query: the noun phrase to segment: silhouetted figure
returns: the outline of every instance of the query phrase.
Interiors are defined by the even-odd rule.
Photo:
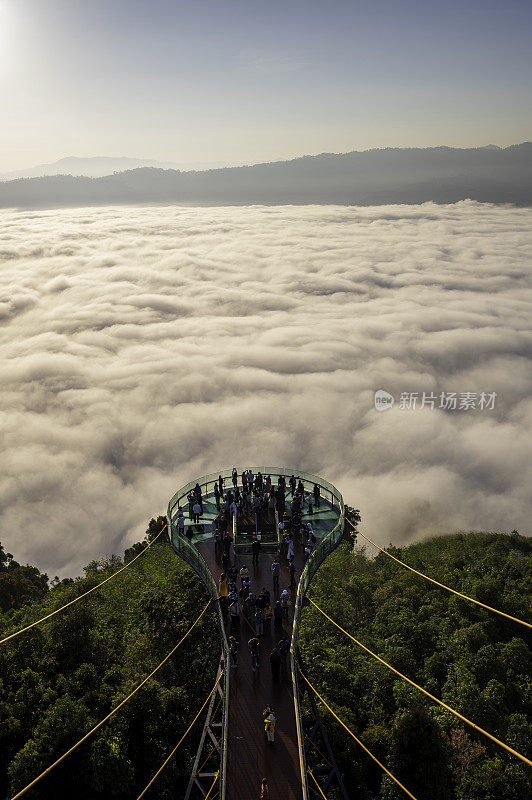
[[[278,682],[280,678],[280,673],[282,662],[281,655],[276,647],[274,647],[270,654],[269,660],[272,673],[272,677],[273,681]]]

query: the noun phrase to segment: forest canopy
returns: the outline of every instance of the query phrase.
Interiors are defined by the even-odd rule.
[[[341,626],[402,673],[525,756],[532,756],[532,707],[531,636],[525,627],[486,611],[414,575],[382,553],[372,560],[363,547],[343,545],[324,563],[310,587],[309,596]],[[367,654],[313,608],[304,611],[299,644],[313,684],[353,732],[419,800],[523,800],[532,796],[531,769],[432,701]],[[388,551],[404,562],[459,591],[518,618],[532,623],[532,542],[516,533],[509,535],[468,533],[435,538],[401,549],[390,546]],[[363,800],[395,800],[406,796],[322,708],[323,717],[350,794]]]
[[[167,544],[155,543],[134,565],[78,603],[39,626],[11,640],[0,648],[0,798],[12,797],[101,720],[159,664],[189,628],[210,598],[192,570],[176,557]],[[210,608],[185,643],[138,693],[89,739],[25,795],[36,800],[89,800],[136,797],[161,765],[196,714],[215,681],[221,650],[215,612]],[[47,577],[32,567],[22,567],[0,548],[0,639],[74,599],[103,580],[144,548],[160,524],[152,519],[145,541],[127,550],[123,560],[116,557],[87,565],[84,577],[48,583]],[[157,781],[154,797],[174,799],[176,785],[186,785],[202,726],[192,731]]]
[[[9,642],[0,649],[0,797],[12,797],[116,706],[171,651],[210,598],[192,571],[163,543],[156,542],[126,571],[72,607]],[[412,574],[383,554],[373,558],[361,547],[345,543],[325,561],[310,586],[309,596],[343,627],[398,670],[524,755],[532,754],[532,639],[526,628],[488,612]],[[299,644],[311,681],[353,732],[419,800],[522,800],[532,796],[531,770],[368,656],[313,608],[304,609]],[[107,723],[26,795],[31,800],[129,799],[138,795],[176,744],[214,684],[220,651],[216,615],[211,609],[168,663]],[[468,533],[436,538],[401,549],[390,546],[387,551],[437,580],[518,618],[532,622],[532,542],[516,533],[509,535]],[[145,539],[127,550],[123,557],[90,562],[81,578],[50,581],[34,567],[20,565],[0,547],[0,639],[86,592],[140,553],[161,529],[161,518],[151,520]],[[322,715],[349,794],[362,800],[396,800],[405,796],[321,707]],[[200,732],[194,729],[157,781],[155,793],[160,800],[174,799],[176,787],[187,783]]]

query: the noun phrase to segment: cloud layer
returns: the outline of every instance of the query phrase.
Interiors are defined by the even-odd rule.
[[[466,202],[447,206],[185,208],[172,206],[0,212],[0,298],[2,470],[0,480],[0,540],[21,560],[28,560],[55,575],[73,574],[92,558],[120,551],[143,533],[149,516],[164,512],[170,496],[190,479],[225,466],[265,463],[285,465],[321,474],[339,487],[347,502],[361,509],[365,530],[382,543],[412,541],[434,532],[468,528],[529,532],[532,439],[530,289],[532,211]],[[372,392],[381,387],[390,392],[498,392],[494,410],[447,411],[426,409],[375,411]]]

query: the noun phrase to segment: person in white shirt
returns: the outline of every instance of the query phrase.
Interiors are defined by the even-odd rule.
[[[290,560],[294,555],[294,543],[292,538],[291,537],[288,541],[287,558],[290,562]]]
[[[193,522],[195,523],[199,523],[201,511],[201,507],[199,503],[196,500],[196,502],[193,506]]]

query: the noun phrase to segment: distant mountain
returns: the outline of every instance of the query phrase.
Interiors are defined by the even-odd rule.
[[[494,146],[466,149],[443,147],[420,149],[384,149],[338,154],[327,153],[284,161],[247,166],[187,172],[146,166],[95,178],[64,175],[16,180],[0,183],[0,206],[51,206],[157,202],[204,204],[370,204],[435,202],[448,203],[469,199],[485,202],[532,205],[532,142],[526,142],[502,149]]]
[[[57,175],[85,176],[94,178],[143,167],[151,167],[167,169],[192,170],[218,168],[227,165],[219,163],[185,163],[179,164],[170,162],[122,157],[91,157],[87,158],[77,157],[66,157],[52,163],[42,164],[29,168],[0,174],[0,181]]]

